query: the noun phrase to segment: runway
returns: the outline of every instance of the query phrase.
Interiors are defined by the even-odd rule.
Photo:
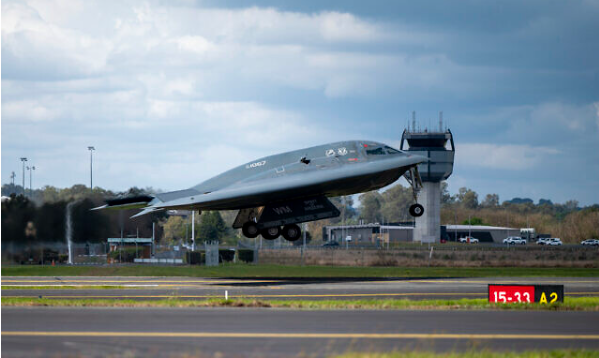
[[[377,279],[353,278],[262,279],[238,279],[167,277],[2,277],[2,287],[7,289],[2,290],[2,297],[86,298],[106,298],[144,300],[175,298],[184,299],[204,299],[224,297],[226,290],[229,298],[249,298],[265,300],[274,299],[348,299],[389,298],[432,299],[483,298],[487,296],[487,287],[488,283],[545,284],[564,284],[566,295],[573,296],[599,296],[599,278],[453,278],[429,278],[425,279],[393,278]]]
[[[304,311],[273,309],[197,308],[148,309],[140,308],[17,308],[7,307],[2,309],[2,357],[74,356],[145,355],[167,357],[184,355],[242,357],[290,357],[305,356],[324,357],[349,351],[363,351],[424,350],[447,351],[485,348],[504,350],[571,348],[599,349],[599,312],[503,311],[367,311],[363,310],[335,311]]]

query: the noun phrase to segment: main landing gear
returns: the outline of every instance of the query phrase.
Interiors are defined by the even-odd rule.
[[[254,238],[260,235],[267,240],[273,240],[277,239],[281,235],[288,241],[297,241],[301,236],[301,229],[298,225],[294,224],[286,225],[282,228],[278,226],[263,229],[259,231],[257,224],[251,221],[245,223],[242,228],[242,234],[248,238]]]

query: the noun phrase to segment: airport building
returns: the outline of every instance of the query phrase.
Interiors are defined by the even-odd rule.
[[[344,238],[350,238],[351,244],[384,243],[388,242],[392,243],[401,242],[420,242],[420,240],[415,240],[415,228],[412,224],[390,224],[386,225],[376,224],[352,225],[326,226],[323,229],[323,241],[336,241],[340,243],[344,242]],[[466,225],[440,225],[439,230],[441,240],[450,241],[456,241],[460,238],[468,236],[476,238],[482,243],[501,243],[506,238],[510,236],[520,236],[520,229],[503,227]]]

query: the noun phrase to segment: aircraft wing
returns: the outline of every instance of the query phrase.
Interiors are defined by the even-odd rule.
[[[358,165],[348,165],[340,166],[334,169],[321,170],[315,169],[291,175],[276,176],[255,180],[250,179],[216,191],[203,193],[193,188],[147,196],[143,198],[136,197],[132,198],[116,199],[97,209],[108,208],[124,209],[137,208],[143,208],[135,217],[166,209],[201,210],[234,210],[261,206],[274,202],[281,202],[301,197],[329,195],[330,190],[340,183],[354,180],[357,181],[361,178],[371,178],[373,174],[394,172],[398,178],[407,170],[427,159],[419,156],[401,157],[396,161],[390,160],[369,162]]]
[[[188,191],[190,195],[153,204],[153,208],[168,209],[224,210],[230,210],[261,206],[273,201],[280,201],[310,195],[322,195],[327,193],[316,193],[312,191],[323,187],[324,183],[334,183],[338,181],[361,177],[392,170],[396,170],[399,177],[409,168],[417,165],[426,159],[418,156],[400,158],[402,162],[384,161],[365,163],[355,166],[351,165],[341,166],[335,169],[323,170],[314,170],[295,175],[282,176],[240,183],[233,186],[209,193],[203,193]]]

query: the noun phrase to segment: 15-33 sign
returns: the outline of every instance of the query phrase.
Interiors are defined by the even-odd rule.
[[[532,303],[549,304],[557,302],[563,302],[564,298],[564,285],[516,285],[488,284],[488,298],[489,302],[498,303]]]

